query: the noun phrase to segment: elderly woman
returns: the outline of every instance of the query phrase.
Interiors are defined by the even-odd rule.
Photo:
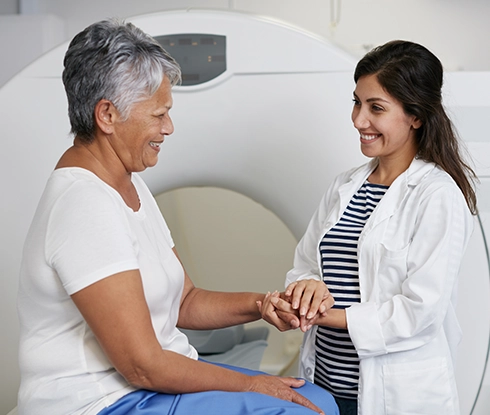
[[[338,413],[330,394],[304,380],[277,377],[203,362],[178,328],[213,329],[249,322],[261,318],[256,304],[266,300],[263,294],[210,292],[195,287],[183,268],[173,244],[170,233],[148,188],[137,173],[155,165],[165,137],[174,131],[169,112],[172,107],[171,87],[180,80],[180,68],[156,41],[131,24],[108,20],[91,25],[73,39],[65,56],[63,78],[67,96],[74,143],[62,156],[48,181],[26,240],[21,273],[18,303],[21,327],[20,350],[21,384],[19,395],[19,412],[24,415],[111,414],[240,414],[256,412],[263,414],[312,414],[316,412]]]

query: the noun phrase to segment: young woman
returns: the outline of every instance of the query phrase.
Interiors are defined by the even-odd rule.
[[[357,65],[354,76],[356,84],[353,100],[352,122],[359,133],[361,151],[372,160],[367,164],[339,175],[329,187],[296,250],[294,268],[288,273],[286,294],[267,297],[262,307],[264,317],[280,326],[298,326],[297,317],[301,317],[301,327],[306,333],[301,355],[301,374],[332,393],[336,399],[342,414],[459,414],[458,396],[454,376],[454,360],[461,335],[455,312],[458,270],[473,227],[472,214],[476,214],[476,198],[472,183],[475,174],[462,158],[455,132],[444,110],[441,99],[443,72],[441,61],[423,46],[408,41],[392,41],[369,52]],[[324,289],[325,283],[336,302],[327,313],[315,314],[318,304],[310,307],[311,294]]]

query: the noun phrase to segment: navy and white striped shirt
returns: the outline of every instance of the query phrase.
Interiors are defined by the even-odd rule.
[[[358,243],[359,237],[369,217],[387,190],[388,186],[370,183],[366,181],[352,198],[338,223],[328,231],[321,241],[319,248],[322,260],[322,267],[323,279],[335,300],[334,308],[343,309],[348,307],[352,304],[360,301],[358,262]],[[357,399],[359,374],[359,358],[347,330],[319,326],[315,340],[316,362],[314,383],[320,385],[337,397],[351,399]]]

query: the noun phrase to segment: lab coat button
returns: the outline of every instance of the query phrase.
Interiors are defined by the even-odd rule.
[[[312,369],[313,368],[309,367],[307,368],[306,369],[306,373],[309,377],[312,373]]]

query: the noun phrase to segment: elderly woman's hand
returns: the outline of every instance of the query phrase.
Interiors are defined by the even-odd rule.
[[[265,375],[259,375],[257,376],[251,376],[251,382],[250,391],[264,394],[288,401],[293,402],[308,408],[320,414],[324,415],[323,411],[302,395],[295,391],[293,388],[297,388],[303,386],[305,382],[304,380],[290,377],[280,377]]]
[[[300,317],[297,311],[292,309],[291,307],[283,307],[279,310],[276,306],[277,301],[285,297],[283,292],[282,294],[277,291],[271,294],[270,292],[266,294],[263,301],[257,301],[257,305],[262,316],[262,318],[270,324],[274,325],[278,330],[282,332],[300,327]]]

